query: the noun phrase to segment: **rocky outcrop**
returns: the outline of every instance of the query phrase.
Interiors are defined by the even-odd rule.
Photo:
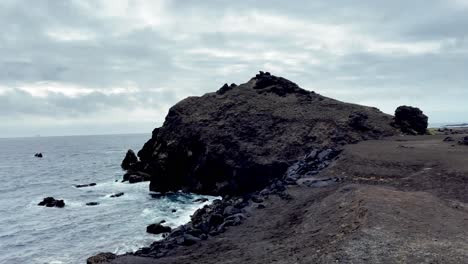
[[[36,153],[34,156],[38,158],[42,158],[43,156],[43,154],[41,153]]]
[[[427,133],[428,121],[428,117],[418,108],[413,107],[409,106],[401,106],[396,109],[395,113],[394,122],[394,126],[400,129],[403,133],[413,135],[423,135]]]
[[[154,130],[151,138],[138,153],[139,160],[129,167],[133,171],[139,171],[151,176],[150,190],[160,192],[164,192],[181,190],[204,194],[221,195],[244,194],[263,189],[276,179],[282,178],[289,166],[314,149],[342,145],[368,139],[374,139],[396,134],[396,129],[391,126],[392,117],[381,112],[375,108],[340,102],[303,89],[296,84],[286,79],[262,72],[248,82],[240,85],[223,86],[219,91],[198,97],[190,97],[180,102],[170,109],[163,126]]]
[[[46,197],[38,204],[39,206],[54,207],[63,208],[65,205],[64,200],[56,200],[55,198],[51,197]]]
[[[138,159],[133,150],[129,149],[126,154],[126,155],[121,164],[121,168],[124,170],[128,170],[132,168],[132,166],[138,162]]]

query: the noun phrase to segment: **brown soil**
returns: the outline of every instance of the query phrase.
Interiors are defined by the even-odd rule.
[[[340,177],[342,181],[332,186],[313,188],[301,185],[288,188],[292,200],[283,200],[273,195],[265,201],[266,209],[248,208],[252,214],[241,226],[232,227],[224,233],[192,246],[179,248],[164,258],[154,259],[129,256],[120,257],[110,262],[115,264],[134,263],[141,264],[204,263],[390,263],[468,263],[468,146],[462,146],[452,142],[443,142],[445,135],[436,136],[396,137],[378,141],[369,141],[347,146],[339,159],[315,178]],[[455,135],[456,139],[465,135]]]

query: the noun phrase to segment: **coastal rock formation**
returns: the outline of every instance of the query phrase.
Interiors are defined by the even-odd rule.
[[[407,134],[414,135],[423,135],[427,133],[428,121],[428,117],[418,108],[413,107],[409,106],[400,106],[395,110],[394,125],[399,128],[400,128],[402,132]]]
[[[66,205],[65,204],[63,200],[56,200],[55,198],[51,197],[46,197],[38,204],[39,206],[54,207],[62,208]]]
[[[282,178],[289,166],[314,149],[342,145],[368,139],[375,139],[396,134],[396,129],[390,125],[392,117],[381,112],[375,108],[340,102],[303,89],[289,80],[266,73],[260,72],[246,84],[226,86],[214,93],[209,93],[199,97],[190,97],[178,103],[170,109],[163,126],[154,130],[152,137],[138,153],[139,162],[129,153],[125,161],[125,168],[145,173],[151,176],[150,190],[160,192],[164,192],[181,190],[204,194],[221,195],[242,194],[260,190],[276,179]]]
[[[121,168],[124,170],[128,170],[131,169],[132,165],[133,165],[138,162],[138,159],[133,150],[129,149],[127,152],[125,157],[121,164]]]

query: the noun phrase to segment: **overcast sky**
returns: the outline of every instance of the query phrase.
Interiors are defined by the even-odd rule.
[[[178,1],[40,0],[34,1],[0,0],[0,137],[45,135],[100,134],[139,132],[150,133],[153,128],[161,125],[169,107],[185,97],[215,91],[226,82],[243,83],[262,70],[290,79],[304,88],[344,101],[375,106],[387,113],[392,113],[397,106],[405,104],[421,107],[428,115],[431,123],[468,121],[468,0],[392,0],[260,1],[182,0]]]

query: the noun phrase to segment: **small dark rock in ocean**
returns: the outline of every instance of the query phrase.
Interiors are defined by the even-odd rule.
[[[125,170],[129,170],[132,166],[133,165],[138,162],[138,159],[133,150],[129,149],[126,154],[126,155],[121,164],[122,169]]]
[[[97,255],[91,257],[87,259],[87,264],[100,264],[109,263],[109,262],[117,257],[115,254],[108,252],[104,253],[101,253]]]
[[[66,205],[65,204],[63,200],[57,200],[52,197],[46,197],[37,205],[41,206],[52,207],[57,207],[62,208]]]
[[[459,140],[458,144],[463,145],[468,145],[468,136],[467,136],[463,137],[463,138]]]
[[[88,206],[95,206],[100,204],[97,202],[89,202],[85,204]]]
[[[195,203],[203,203],[209,201],[209,199],[205,198],[199,198],[192,201]]]
[[[177,212],[177,209],[172,209],[171,212],[173,213]]]
[[[97,184],[95,183],[89,183],[91,184],[87,184],[75,185],[76,188],[80,188],[87,187],[95,186]]]
[[[157,224],[152,224],[148,226],[147,227],[146,231],[149,233],[154,234],[168,233],[171,232],[172,229],[170,227],[166,226],[164,226],[160,223],[155,223]]]
[[[409,106],[401,106],[396,109],[395,114],[393,125],[398,128],[404,133],[412,135],[423,135],[427,133],[428,121],[428,117],[418,108],[413,107]]]
[[[119,192],[121,193],[117,193],[110,196],[112,198],[119,197],[124,195],[124,192]]]
[[[43,156],[43,154],[41,153],[37,153],[33,156],[40,158],[44,157]]]
[[[456,140],[454,138],[449,136],[449,137],[444,138],[444,140],[442,141],[447,142],[452,142]]]
[[[257,207],[259,209],[263,209],[267,207],[263,204],[258,204]]]

